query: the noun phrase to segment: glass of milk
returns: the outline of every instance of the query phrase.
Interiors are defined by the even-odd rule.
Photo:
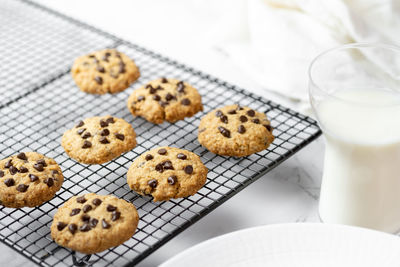
[[[319,209],[321,220],[328,223],[335,223],[359,226],[394,233],[400,231],[400,49],[394,46],[379,44],[368,44],[361,43],[345,45],[325,52],[318,56],[312,63],[309,70],[309,79],[310,101],[325,138],[325,155]]]

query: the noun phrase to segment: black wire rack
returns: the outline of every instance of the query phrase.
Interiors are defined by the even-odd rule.
[[[21,0],[2,0],[0,4],[0,104],[0,151],[3,158],[21,151],[36,151],[53,158],[61,165],[65,179],[62,188],[52,200],[38,207],[17,209],[0,208],[0,233],[1,241],[41,266],[133,266],[168,241],[312,141],[318,137],[321,133],[315,121],[298,113],[165,57],[32,2]],[[211,153],[199,145],[197,138],[197,127],[202,113],[173,124],[154,125],[140,118],[133,118],[126,107],[126,99],[133,89],[150,80],[161,76],[177,78],[188,82],[198,88],[203,98],[204,113],[223,105],[237,103],[268,114],[274,129],[275,141],[267,150],[242,158],[222,157]],[[58,246],[50,237],[50,225],[57,208],[72,196],[87,193],[112,194],[131,202],[137,207],[140,218],[138,229],[134,236],[122,245],[94,255],[83,255]],[[173,146],[189,150],[199,155],[209,170],[207,184],[194,196],[154,204],[149,197],[140,196],[131,191],[126,183],[126,173],[132,161],[140,154],[154,147],[164,145]],[[100,165],[85,165],[68,158],[59,143],[64,131],[71,127],[82,118],[107,114],[123,118],[132,124],[137,134],[138,145],[131,151],[110,162]],[[119,94],[98,96],[86,94],[78,90],[69,73],[74,57],[102,48],[116,48],[135,60],[141,71],[141,79],[130,88]]]

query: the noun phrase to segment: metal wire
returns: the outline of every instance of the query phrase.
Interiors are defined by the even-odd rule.
[[[0,5],[0,92],[2,96],[0,100],[0,151],[3,158],[21,151],[36,151],[53,158],[61,165],[65,179],[63,187],[52,200],[38,207],[18,209],[0,208],[0,233],[1,241],[41,266],[133,266],[168,241],[240,191],[319,136],[321,132],[312,119],[215,78],[145,49],[29,1],[3,0]],[[266,113],[271,120],[276,138],[273,144],[266,150],[244,158],[221,157],[211,153],[199,145],[197,138],[197,127],[202,113],[173,124],[154,125],[140,118],[133,118],[125,105],[128,96],[134,88],[150,80],[161,76],[177,78],[188,82],[198,88],[203,98],[204,113],[220,106],[235,103]],[[72,196],[89,192],[112,194],[131,202],[137,207],[140,217],[138,230],[130,240],[115,248],[89,256],[79,254],[58,246],[50,237],[50,225],[57,208]],[[139,155],[149,149],[162,145],[174,146],[192,151],[199,155],[209,170],[208,182],[195,196],[158,203],[153,203],[149,197],[142,197],[131,191],[127,185],[125,175],[132,161]],[[100,165],[83,165],[67,157],[60,145],[60,139],[64,131],[71,127],[82,118],[108,114],[123,118],[132,124],[137,134],[138,147],[110,162]],[[120,94],[98,96],[86,94],[78,90],[69,73],[74,57],[105,47],[114,47],[132,57],[140,68],[142,76],[135,85]]]

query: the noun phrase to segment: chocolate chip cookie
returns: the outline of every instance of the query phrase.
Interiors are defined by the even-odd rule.
[[[82,253],[89,254],[97,253],[121,244],[131,238],[137,227],[139,219],[137,211],[134,205],[122,199],[108,195],[104,196],[91,193],[80,196],[75,196],[71,198],[58,210],[54,216],[51,228],[51,235],[54,241],[60,245]]]
[[[124,54],[113,49],[107,49],[99,51],[84,56],[78,57],[75,61],[71,70],[72,76],[78,86],[82,91],[93,94],[117,93],[122,91],[129,87],[131,84],[139,78],[140,74],[138,67],[135,65],[134,61]]]
[[[142,117],[151,122],[159,124],[165,122],[163,121],[174,122],[192,116],[203,109],[200,93],[188,83],[174,79],[161,78],[161,79],[154,80],[143,86],[133,91],[128,100],[127,103],[128,108],[133,115]]]
[[[0,204],[7,207],[19,208],[24,207],[35,207],[53,198],[56,192],[61,188],[64,178],[61,169],[54,159],[49,158],[35,152],[22,152],[18,154],[4,159],[0,161]]]
[[[264,150],[273,142],[274,138],[271,125],[265,114],[255,111],[250,108],[237,105],[231,105],[216,109],[210,112],[201,119],[198,135],[198,139],[201,145],[202,145],[215,154],[240,157],[245,156]]]
[[[208,171],[197,155],[189,151],[171,147],[159,147],[146,152],[136,159],[130,167],[127,174],[127,182],[131,189],[142,195],[152,195],[154,201],[161,201],[193,195],[205,184]]]
[[[126,152],[134,148],[136,144],[136,135],[133,128],[129,123],[122,119],[109,116],[104,116],[102,117],[92,117],[78,122],[75,127],[65,132],[62,138],[62,145],[68,155],[81,163],[90,164],[99,164],[110,161],[121,154]]]

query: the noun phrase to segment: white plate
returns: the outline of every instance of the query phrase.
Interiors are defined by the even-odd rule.
[[[288,267],[302,266],[307,267],[328,267],[332,266],[339,267],[348,266],[359,267],[400,267],[400,237],[367,229],[337,225],[302,223],[290,224],[271,225],[246,229],[217,237],[206,241],[184,251],[164,263],[159,267],[179,267],[230,266],[237,267],[242,266],[251,267],[255,266]]]

